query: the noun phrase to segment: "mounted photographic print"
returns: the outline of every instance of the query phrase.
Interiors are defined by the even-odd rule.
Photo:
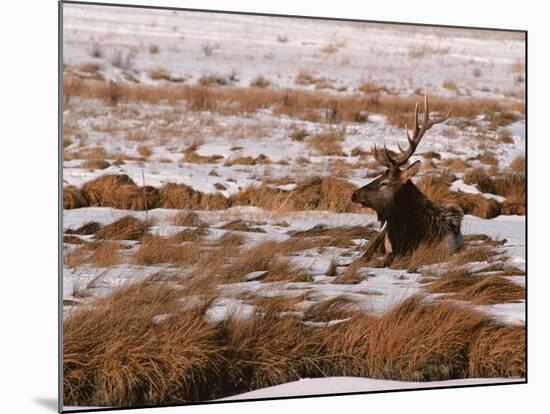
[[[526,382],[526,32],[347,20],[66,2],[60,3],[60,189],[62,194],[60,290],[60,408],[63,412],[404,390]]]

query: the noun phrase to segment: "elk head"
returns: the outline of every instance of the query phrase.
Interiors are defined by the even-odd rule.
[[[424,103],[424,115],[422,125],[419,127],[418,116],[418,102],[415,107],[414,126],[412,136],[410,134],[407,125],[405,125],[405,131],[409,146],[405,151],[398,145],[399,149],[399,153],[392,155],[385,145],[382,149],[374,145],[373,150],[373,156],[382,166],[386,167],[386,171],[381,175],[368,184],[355,191],[352,196],[352,202],[359,203],[365,207],[371,208],[375,210],[380,221],[387,221],[389,212],[393,210],[395,197],[404,184],[420,170],[420,161],[417,161],[410,165],[403,168],[415,151],[425,133],[434,125],[445,121],[450,116],[450,109],[444,117],[433,121],[429,117],[428,98],[425,94]]]

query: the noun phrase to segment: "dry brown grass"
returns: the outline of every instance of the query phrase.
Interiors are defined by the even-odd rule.
[[[169,81],[171,80],[171,76],[168,71],[162,68],[156,68],[149,71],[148,74],[149,77],[154,80],[165,80]]]
[[[333,376],[357,376],[414,381],[427,381],[474,377],[521,377],[525,375],[525,346],[524,329],[501,324],[476,311],[446,303],[432,303],[417,297],[410,298],[378,317],[355,311],[347,298],[337,298],[322,302],[306,310],[307,320],[322,322],[337,319],[349,319],[336,325],[321,327],[304,325],[299,318],[278,313],[293,309],[299,299],[288,299],[283,307],[280,300],[254,299],[262,310],[248,320],[230,316],[224,323],[208,323],[204,316],[212,297],[207,295],[203,285],[197,284],[189,294],[200,292],[204,300],[191,308],[182,297],[182,291],[147,281],[121,288],[106,298],[97,299],[93,306],[74,312],[64,323],[64,404],[126,406],[202,401],[308,377]]]
[[[512,171],[520,173],[526,173],[526,165],[525,156],[520,155],[513,159],[509,167]]]
[[[81,72],[92,73],[98,72],[100,70],[100,66],[96,63],[90,62],[91,63],[86,63],[79,66],[79,69]]]
[[[140,210],[151,209],[160,207],[199,210],[219,210],[238,205],[251,205],[278,212],[313,210],[326,210],[338,212],[360,212],[362,208],[351,202],[351,195],[357,188],[347,181],[330,177],[315,177],[298,184],[293,190],[284,190],[266,186],[257,187],[251,186],[244,189],[228,198],[218,193],[212,194],[199,192],[184,184],[165,183],[159,190],[151,186],[139,187],[127,175],[105,175],[84,184],[81,190],[71,186],[66,187],[64,195],[64,208],[75,208],[87,206],[103,206],[123,209]],[[434,202],[458,204],[466,214],[472,214],[484,218],[492,218],[502,213],[511,214],[523,214],[525,206],[525,176],[514,174],[497,176],[494,180],[496,193],[507,198],[504,208],[495,200],[486,198],[480,195],[448,191],[450,177],[426,175],[416,184],[422,192]]]
[[[170,238],[164,238],[157,236],[150,236],[143,239],[137,251],[135,251],[132,258],[137,265],[148,266],[165,263],[181,266],[182,265],[192,265],[198,262],[204,252],[202,251],[200,247],[193,243],[180,244],[178,239]]]
[[[183,161],[191,163],[200,163],[198,164],[207,163],[215,163],[224,157],[220,155],[215,155],[205,156],[198,154],[193,148],[189,148],[184,151]]]
[[[392,263],[390,267],[397,269],[406,269],[410,272],[416,272],[420,266],[447,262],[451,256],[451,252],[449,250],[447,237],[435,244],[431,244],[423,243],[416,248],[413,252],[405,256],[397,258]]]
[[[465,171],[465,170],[468,166],[467,162],[460,158],[448,158],[441,161],[441,164],[445,167],[452,171]]]
[[[469,184],[476,184],[480,191],[499,195],[505,197],[506,199],[502,206],[501,211],[502,214],[515,214],[524,215],[526,211],[526,181],[524,172],[519,173],[513,172],[498,173],[491,177],[483,168],[477,168],[467,171],[464,177],[464,181]],[[520,158],[518,162],[520,169],[522,162]]]
[[[258,188],[254,187],[248,187],[231,197],[231,205],[252,205],[275,211],[326,210],[341,212],[356,212],[361,211],[359,207],[351,202],[351,194],[355,191],[356,187],[348,182],[330,177],[326,177],[322,178],[316,177],[299,184],[295,189],[288,191],[263,186]]]
[[[131,216],[126,216],[102,227],[95,232],[95,238],[98,239],[123,240],[139,240],[146,235],[150,227],[150,223],[143,221]]]
[[[239,247],[243,245],[246,239],[243,235],[233,232],[226,232],[220,237],[216,240],[215,244],[219,246],[223,246],[226,248],[232,248]]]
[[[85,207],[89,206],[89,202],[84,192],[75,186],[70,185],[63,188],[63,209],[71,209]]]
[[[494,181],[483,167],[476,168],[467,170],[464,176],[464,182],[467,184],[475,184],[479,190],[485,193],[491,193],[495,194],[495,188]]]
[[[219,210],[227,208],[230,206],[230,201],[220,194],[212,194],[202,193],[184,184],[179,184],[169,183],[162,186],[159,191],[161,200],[161,207],[166,208],[191,209],[194,210]]]
[[[485,305],[520,301],[525,299],[525,288],[509,280],[499,276],[484,276],[479,272],[475,273],[463,268],[457,268],[445,272],[439,277],[425,286],[426,290],[433,293],[442,293],[447,294],[444,298],[466,301],[474,304]]]
[[[279,257],[285,250],[285,245],[270,241],[258,243],[243,252],[228,266],[220,270],[221,278],[227,282],[242,282],[247,274],[258,271],[264,271],[268,272],[262,278],[263,281],[286,281],[303,282],[310,281],[313,279],[301,269],[291,263],[288,259]]]
[[[144,145],[139,145],[137,148],[137,152],[144,157],[147,158],[152,155],[153,152],[152,151],[148,146]]]
[[[320,155],[335,156],[344,156],[341,144],[345,136],[344,132],[342,131],[331,130],[326,132],[314,134],[307,137],[306,143],[319,153]]]
[[[470,347],[469,360],[470,358],[468,375],[472,377],[487,378],[500,376],[505,377],[521,377],[525,375],[526,330],[524,326],[514,326],[512,325],[506,326],[495,325],[486,327],[480,330],[474,339]]]
[[[457,84],[454,81],[450,80],[445,80],[442,84],[442,85],[444,88],[457,94],[459,93],[459,89]]]
[[[360,269],[368,265],[363,258],[358,258],[351,263],[339,274],[335,278],[331,283],[340,284],[357,284],[364,280],[365,276],[360,274]]]
[[[475,304],[483,304],[487,305],[494,304],[512,302],[517,302],[525,299],[525,288],[505,278],[497,276],[487,276],[489,277],[484,277],[475,284],[464,289],[456,294],[456,299],[465,300]]]
[[[110,165],[110,163],[104,160],[100,159],[94,159],[90,160],[87,160],[82,162],[80,166],[81,168],[93,170],[97,169],[101,169],[102,170],[108,168]]]
[[[312,241],[318,241],[320,247],[324,246],[347,247],[354,246],[354,240],[363,239],[368,239],[375,232],[370,228],[361,226],[345,227],[329,227],[322,225],[317,225],[307,230],[301,231],[295,231],[288,233],[295,239],[297,238]]]
[[[426,175],[419,180],[416,184],[419,189],[432,201],[438,203],[449,203],[459,205],[465,214],[472,214],[482,218],[493,218],[497,216],[501,213],[501,206],[496,200],[486,198],[481,195],[458,192],[451,192],[449,189],[449,182],[441,177]]]
[[[210,396],[210,385],[220,372],[225,362],[216,339],[218,331],[203,319],[205,305],[189,308],[179,301],[180,293],[157,284],[139,283],[120,289],[104,299],[99,299],[92,308],[76,312],[64,322],[64,357],[63,362],[64,404],[82,405],[119,406],[152,405],[201,400]],[[152,321],[156,315],[170,315],[158,324]]]
[[[77,249],[69,252],[64,255],[64,265],[70,268],[76,268],[81,267],[86,264],[90,264],[101,268],[114,266],[119,264],[121,260],[121,255],[120,251],[125,248],[121,244],[107,241],[99,241],[95,242],[85,242]]]
[[[217,75],[211,74],[205,74],[199,78],[198,83],[203,86],[224,86],[228,84],[229,80],[225,77]]]
[[[178,226],[196,227],[204,224],[200,219],[198,214],[192,211],[182,211],[175,214],[171,219],[171,223]]]
[[[270,84],[269,80],[267,80],[264,76],[260,75],[259,75],[250,82],[250,86],[252,87],[259,88],[266,88],[271,85]]]
[[[333,256],[325,273],[328,276],[337,276],[337,268],[338,264],[337,259]]]
[[[305,311],[303,316],[305,320],[315,322],[328,322],[333,320],[346,319],[350,315],[354,301],[342,295],[329,299],[320,301],[308,307]]]
[[[98,230],[100,230],[102,226],[98,222],[90,221],[92,222],[87,222],[85,223],[81,226],[76,229],[72,229],[70,228],[66,230],[65,231],[66,234],[89,235],[95,234]]]
[[[252,226],[248,223],[244,221],[240,220],[235,220],[220,227],[221,229],[228,230],[246,232],[266,233],[264,232],[266,231],[258,227]]]
[[[417,97],[405,97],[393,95],[383,96],[374,100],[364,95],[346,95],[338,96],[318,91],[313,92],[297,90],[281,90],[254,87],[246,88],[210,88],[199,85],[165,85],[119,84],[115,87],[107,82],[77,79],[67,75],[64,80],[64,93],[68,96],[79,96],[105,99],[110,102],[121,100],[143,100],[151,102],[186,100],[189,109],[196,111],[211,111],[224,114],[233,114],[252,113],[264,108],[271,108],[275,114],[282,114],[304,120],[322,122],[366,122],[366,113],[371,112],[387,115],[391,122],[401,126],[407,123],[411,125]],[[442,114],[452,105],[454,118],[473,118],[482,114],[489,116],[493,124],[503,126],[518,119],[511,111],[524,112],[524,104],[518,102],[476,98],[453,99],[433,96],[430,100],[431,109]],[[232,101],[238,105],[226,105]]]
[[[379,94],[383,92],[387,94],[391,94],[392,92],[385,86],[375,82],[369,81],[364,81],[359,85],[358,90],[364,93],[369,94]],[[378,97],[375,99],[379,99],[379,95]]]
[[[484,151],[484,152],[476,156],[474,159],[479,161],[484,164],[489,165],[495,166],[498,165],[498,161],[495,156],[491,151]]]
[[[82,190],[86,195],[89,201],[89,206],[102,206],[130,210],[145,210],[159,207],[160,203],[160,197],[159,190],[151,186],[139,187],[126,175],[104,175],[86,183],[82,186]]]
[[[71,151],[64,151],[64,160],[82,159],[85,160],[99,160],[107,158],[110,158],[109,155],[103,147],[99,146],[94,146],[96,147],[82,148],[77,150]]]
[[[224,164],[224,166],[241,165],[251,165],[266,164],[270,164],[271,160],[264,154],[260,154],[259,156],[255,157],[247,156],[243,156],[237,157],[227,160]]]

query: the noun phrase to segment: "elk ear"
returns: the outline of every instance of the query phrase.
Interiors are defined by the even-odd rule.
[[[420,169],[420,160],[418,160],[415,162],[406,169],[401,172],[400,175],[400,181],[404,183],[405,182],[409,179],[416,175]]]

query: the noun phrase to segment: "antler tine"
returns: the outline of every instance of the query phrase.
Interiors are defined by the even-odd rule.
[[[381,164],[390,169],[394,168],[394,162],[390,155],[388,150],[386,146],[384,144],[384,148],[383,150],[376,145],[374,145],[373,148],[373,155],[376,160]]]
[[[417,102],[415,106],[414,123],[414,127],[412,137],[410,136],[408,126],[405,125],[406,136],[409,143],[409,148],[404,151],[399,147],[401,153],[397,158],[393,158],[394,169],[406,163],[413,154],[425,133],[428,130],[434,125],[445,121],[450,116],[451,108],[444,117],[436,120],[431,120],[429,117],[429,107],[428,94],[425,92],[424,99],[424,113],[422,125],[419,127],[418,116],[419,103]]]
[[[382,150],[375,145],[373,149],[375,159],[383,165],[391,169],[396,169],[405,164],[413,154],[425,133],[428,130],[434,125],[446,121],[450,115],[452,109],[451,107],[444,117],[436,120],[430,120],[429,115],[429,105],[427,92],[425,93],[424,100],[424,115],[422,125],[419,127],[418,116],[419,103],[416,101],[415,109],[413,135],[410,135],[408,125],[405,123],[405,131],[409,146],[406,150],[402,149],[399,143],[397,144],[400,152],[399,156],[395,157],[392,157],[385,144]]]

